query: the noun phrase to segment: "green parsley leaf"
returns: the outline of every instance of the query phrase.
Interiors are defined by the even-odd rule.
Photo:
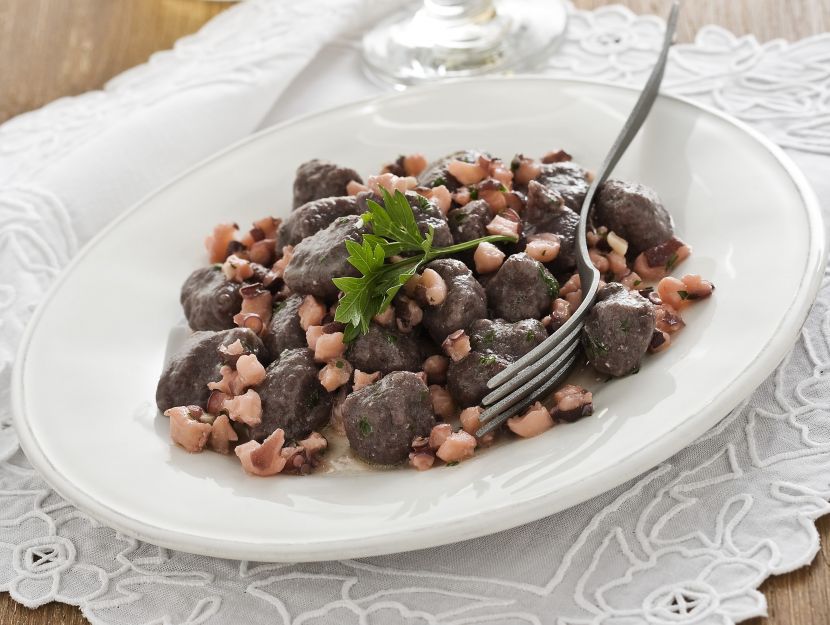
[[[373,317],[382,312],[388,307],[399,290],[422,266],[434,259],[474,248],[481,242],[499,242],[516,240],[506,236],[489,236],[442,248],[433,248],[434,231],[431,227],[425,236],[421,233],[407,196],[397,190],[393,195],[382,188],[383,205],[369,199],[367,203],[369,210],[362,215],[363,222],[371,226],[372,233],[363,235],[361,242],[345,241],[349,256],[347,261],[361,273],[360,277],[347,276],[334,278],[333,282],[343,294],[338,304],[334,319],[345,324],[344,341],[349,342],[368,331]],[[418,206],[431,205],[426,199],[419,196]],[[404,259],[387,263],[392,257],[406,255]]]

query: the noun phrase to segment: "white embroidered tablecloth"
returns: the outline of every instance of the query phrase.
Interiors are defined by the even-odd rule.
[[[221,560],[161,549],[117,534],[63,502],[30,468],[18,448],[9,413],[9,380],[15,349],[32,308],[63,265],[104,224],[167,179],[230,142],[278,120],[381,91],[360,73],[356,34],[367,13],[360,0],[249,0],[220,15],[194,36],[110,82],[104,90],[60,101],[0,125],[0,589],[28,607],[54,600],[78,605],[93,623],[107,624],[437,624],[552,624],[729,623],[765,613],[765,599],[756,589],[767,576],[808,564],[819,548],[814,519],[830,510],[830,281],[826,281],[794,351],[756,393],[704,437],[655,469],[614,490],[567,511],[499,535],[440,548],[355,561],[283,565]],[[780,41],[765,44],[709,26],[692,43],[674,48],[664,90],[709,103],[756,126],[788,150],[809,176],[826,208],[830,196],[830,33],[790,44]],[[640,84],[654,61],[664,23],[612,7],[590,12],[573,11],[566,43],[547,65],[546,73]]]

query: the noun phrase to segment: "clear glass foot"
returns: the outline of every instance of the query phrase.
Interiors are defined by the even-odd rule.
[[[364,60],[370,73],[384,81],[402,85],[409,85],[440,79],[473,76],[487,73],[528,70],[543,62],[562,38],[567,20],[567,12],[561,0],[424,0],[423,6],[416,11],[410,10],[393,15],[376,26],[363,39]]]

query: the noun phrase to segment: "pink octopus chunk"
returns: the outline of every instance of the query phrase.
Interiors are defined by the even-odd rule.
[[[242,282],[253,276],[253,268],[248,260],[243,259],[232,253],[224,262],[222,266],[222,271],[227,279],[236,282]]]
[[[299,442],[300,447],[305,450],[309,454],[316,454],[326,449],[328,445],[327,439],[321,434],[315,431],[306,438],[300,441]]]
[[[553,261],[558,255],[560,250],[560,239],[556,234],[548,233],[541,233],[541,234],[529,236],[525,251],[530,257],[541,262],[545,263]]]
[[[436,456],[445,462],[459,462],[471,458],[477,445],[476,438],[465,431],[461,431],[453,433],[443,442],[436,452]]]
[[[306,295],[303,300],[298,309],[298,313],[302,329],[307,331],[310,326],[316,325],[320,325],[326,314],[327,310],[325,305],[312,295]]]
[[[281,453],[285,440],[284,431],[278,428],[261,444],[254,440],[248,442],[235,448],[235,452],[239,459],[245,471],[250,474],[264,477],[276,475],[285,467],[287,460]]]
[[[211,430],[211,425],[197,420],[192,417],[190,407],[180,406],[166,410],[163,415],[170,417],[169,427],[171,440],[189,452],[194,453],[201,452],[207,443]]]
[[[488,172],[477,163],[475,164],[469,163],[455,159],[447,162],[447,171],[463,185],[470,185],[478,183],[486,177]]]
[[[470,339],[463,330],[457,330],[447,337],[441,345],[446,354],[455,362],[459,361],[469,354],[471,350]]]
[[[230,395],[236,394],[233,391],[238,388],[237,375],[236,371],[231,367],[227,365],[223,365],[219,372],[222,377],[220,381],[209,382],[207,385],[210,390],[219,391],[225,394]]]
[[[252,354],[239,356],[236,365],[236,370],[242,385],[246,388],[252,387],[257,385],[264,381],[266,376],[266,371],[263,365],[259,361],[256,356]]]
[[[356,195],[362,192],[369,191],[369,187],[354,180],[348,182],[346,189],[348,195]]]
[[[499,214],[497,215],[487,224],[486,229],[489,234],[494,235],[500,235],[518,239],[520,226],[519,222],[508,219]]]
[[[492,273],[498,270],[502,266],[506,254],[493,244],[488,242],[483,242],[478,244],[474,253],[474,260],[476,271],[480,274]]]
[[[328,362],[319,372],[318,376],[321,384],[327,391],[332,392],[344,385],[350,380],[353,368],[349,362],[342,358],[338,358]]]
[[[379,371],[368,373],[355,369],[354,374],[353,390],[356,391],[375,382],[380,379],[381,375]]]
[[[258,393],[252,389],[248,389],[243,395],[239,395],[225,400],[222,407],[228,412],[230,419],[247,425],[253,427],[260,425],[262,420],[262,408],[261,399]]]
[[[275,278],[282,278],[287,267],[293,256],[294,246],[288,245],[282,248],[282,257],[276,261],[272,268]]]
[[[443,184],[436,187],[425,189],[419,189],[417,192],[424,197],[433,200],[436,204],[442,215],[446,216],[451,206],[453,198],[448,189]]]
[[[233,446],[238,440],[238,436],[231,426],[228,416],[223,414],[217,417],[212,424],[209,441],[209,446],[213,451],[224,454],[229,454]]]
[[[334,332],[327,334],[322,334],[316,341],[314,352],[314,359],[318,362],[326,362],[330,360],[341,358],[345,352],[347,347],[344,341],[344,332]]]
[[[428,445],[431,449],[436,450],[441,447],[441,446],[453,432],[452,426],[447,423],[441,423],[434,426],[430,432]]]
[[[366,183],[370,190],[378,194],[381,193],[380,189],[382,188],[391,193],[398,191],[402,193],[415,188],[417,185],[417,179],[411,176],[400,177],[390,173],[386,173],[369,177]]]
[[[229,243],[233,241],[238,227],[234,224],[223,223],[215,226],[212,234],[207,237],[205,241],[205,246],[208,252],[210,263],[221,263],[225,261],[227,257],[227,251]]]
[[[542,433],[550,429],[554,426],[554,422],[549,412],[540,402],[536,402],[525,414],[519,417],[513,417],[507,420],[508,428],[520,437],[529,438]]]
[[[414,452],[409,454],[409,462],[412,467],[419,471],[427,470],[433,466],[436,457],[433,454],[425,452]]]
[[[308,347],[313,350],[315,350],[318,339],[324,334],[323,330],[323,326],[319,325],[313,325],[308,327],[306,331],[306,339]]]

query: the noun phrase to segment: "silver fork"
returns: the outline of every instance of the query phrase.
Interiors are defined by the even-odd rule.
[[[598,189],[606,180],[646,119],[659,92],[679,13],[680,0],[674,0],[668,19],[662,49],[653,70],[627,120],[588,190],[581,209],[577,235],[577,265],[583,296],[581,304],[570,318],[552,335],[534,349],[488,381],[488,387],[493,390],[481,401],[486,408],[480,416],[481,428],[475,433],[480,437],[493,430],[509,418],[523,411],[537,400],[549,394],[565,377],[577,358],[584,319],[592,306],[599,287],[600,275],[589,258],[586,237],[588,218],[593,199]]]

